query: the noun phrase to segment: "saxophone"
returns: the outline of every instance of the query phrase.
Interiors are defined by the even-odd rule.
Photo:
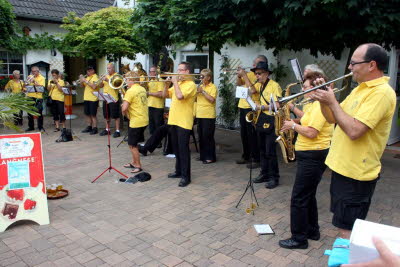
[[[285,132],[282,132],[281,129],[283,125],[285,120],[290,120],[290,109],[288,104],[285,104],[278,109],[274,114],[275,120],[275,132],[278,137],[277,137],[276,141],[279,145],[282,151],[283,158],[285,163],[291,162],[295,160],[295,156],[294,137],[294,130],[291,129]],[[285,93],[285,97],[290,96],[290,88],[300,83],[290,83],[286,88]]]

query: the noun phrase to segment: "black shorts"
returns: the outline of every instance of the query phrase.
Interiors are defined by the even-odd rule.
[[[131,146],[135,147],[139,145],[137,144],[144,141],[144,132],[146,128],[146,126],[142,127],[136,128],[130,128],[129,126],[128,135],[128,145]]]
[[[331,205],[330,209],[333,214],[332,223],[336,227],[347,230],[352,230],[354,223],[356,219],[365,219],[369,209],[376,184],[379,178],[371,181],[360,181],[350,178],[344,176],[332,171],[332,176],[330,189],[331,199]]]
[[[103,115],[106,120],[107,118],[106,107],[107,105],[108,110],[107,110],[109,118],[116,119],[120,118],[120,103],[118,100],[118,102],[106,104],[104,101],[103,106]]]
[[[84,101],[84,114],[88,116],[96,116],[97,114],[97,110],[99,101]]]
[[[64,102],[59,101],[55,100],[52,100],[51,113],[52,111],[53,116],[53,120],[56,121],[64,122],[65,120],[65,115]]]

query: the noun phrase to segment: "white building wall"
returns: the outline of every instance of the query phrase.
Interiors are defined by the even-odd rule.
[[[30,65],[37,62],[42,61],[50,64],[50,69],[57,69],[62,72],[64,71],[64,67],[63,56],[61,52],[57,50],[53,51],[49,50],[28,50],[25,56],[25,65]],[[38,22],[26,20],[18,20],[17,23],[22,28],[28,26],[31,30],[30,35],[39,34],[48,33],[55,36],[55,38],[59,38],[60,34],[68,32],[60,27],[60,24],[47,23],[43,22]],[[25,74],[29,74],[30,70],[25,70]]]

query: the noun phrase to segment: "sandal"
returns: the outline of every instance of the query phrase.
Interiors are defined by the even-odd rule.
[[[130,163],[126,164],[123,166],[126,168],[137,168],[135,166]]]
[[[57,132],[61,130],[59,128],[55,128],[54,132]]]
[[[133,173],[137,173],[142,172],[142,168],[137,167],[133,167],[135,168],[130,172]]]

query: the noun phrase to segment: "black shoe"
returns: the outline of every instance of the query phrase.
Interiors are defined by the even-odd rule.
[[[31,131],[33,131],[35,129],[30,127],[25,130],[26,132]]]
[[[87,126],[84,130],[80,131],[83,133],[90,133],[92,131],[92,127],[91,126]]]
[[[181,178],[181,174],[178,174],[174,172],[175,173],[172,173],[168,174],[168,178]]]
[[[94,135],[98,133],[98,128],[97,127],[93,127],[92,132],[91,130],[90,135]]]
[[[42,128],[37,129],[42,133],[46,132],[45,131],[45,130],[46,129]]]
[[[302,242],[297,241],[291,238],[284,240],[280,240],[279,242],[279,246],[283,248],[292,249],[307,249],[308,247],[308,242],[307,240]]]
[[[102,136],[108,135],[109,131],[108,132],[105,128],[103,131],[101,131],[99,135]]]
[[[272,189],[278,186],[279,184],[279,182],[275,180],[269,180],[271,181],[267,181],[265,187],[268,189]]]
[[[250,169],[251,168],[252,169],[259,168],[260,167],[260,163],[258,162],[251,162],[253,163],[249,163],[245,166]]]
[[[247,164],[248,162],[248,160],[241,158],[243,159],[237,160],[236,159],[236,164]]]
[[[116,131],[115,133],[114,131],[113,138],[117,138],[121,136],[121,135],[119,131]]]
[[[54,132],[59,132],[60,130],[60,128],[55,128]]]
[[[178,186],[181,187],[185,187],[190,184],[190,180],[188,179],[181,178],[181,179]]]
[[[260,174],[259,176],[253,179],[253,183],[260,183],[267,182],[267,180],[264,176]]]
[[[320,232],[318,232],[311,234],[307,234],[307,238],[311,240],[318,241],[320,238]]]
[[[139,154],[140,152],[143,156],[147,156],[147,152],[148,152],[146,148],[142,145],[140,145],[138,146]]]

